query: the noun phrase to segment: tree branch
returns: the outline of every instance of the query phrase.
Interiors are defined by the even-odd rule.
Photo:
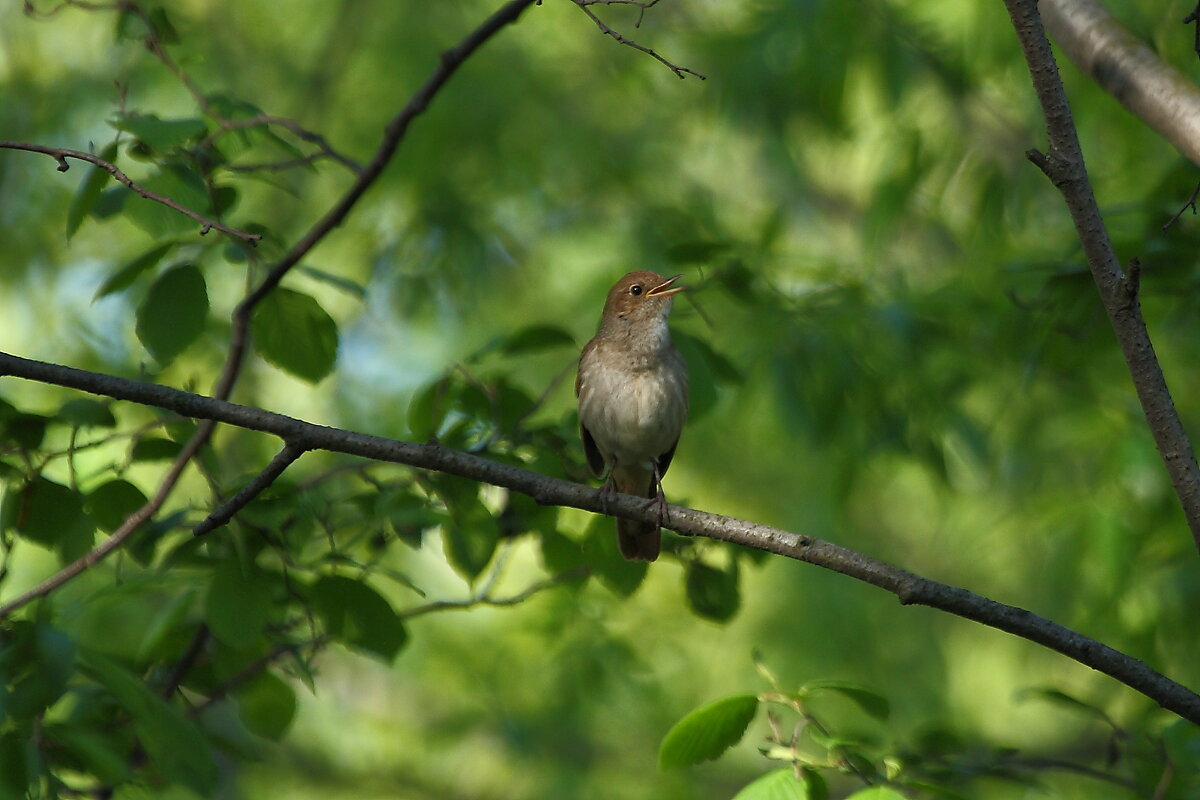
[[[1196,545],[1200,550],[1200,472],[1189,438],[1177,413],[1143,319],[1137,297],[1129,295],[1130,282],[1121,269],[1091,187],[1065,91],[1039,16],[1037,0],[1005,0],[1046,120],[1050,149],[1044,155],[1031,150],[1030,157],[1064,196],[1101,299],[1125,359],[1147,422],[1184,512]]]
[[[193,529],[193,536],[202,536],[226,524],[234,515],[275,482],[287,468],[308,449],[297,441],[289,440],[263,471],[238,492],[228,501],[215,510]]]
[[[1038,6],[1047,30],[1069,59],[1131,112],[1165,138],[1195,164],[1200,165],[1200,89],[1183,74],[1163,61],[1152,48],[1123,26],[1096,0],[1041,0]]]
[[[303,441],[307,447],[447,473],[523,493],[541,504],[566,506],[648,522],[658,521],[658,509],[646,505],[645,499],[628,495],[606,496],[602,491],[446,448],[436,443],[416,444],[314,424],[286,416],[162,386],[26,359],[0,352],[0,373],[173,411],[184,416],[215,421],[277,436],[287,441]],[[1072,630],[1020,608],[999,603],[966,590],[935,582],[827,541],[747,521],[673,505],[668,507],[672,529],[683,535],[706,537],[735,543],[810,563],[861,580],[895,594],[903,604],[925,605],[997,628],[1054,650],[1106,674],[1192,722],[1200,724],[1200,695],[1156,672],[1141,661]],[[0,607],[0,619],[63,584],[82,570],[72,565],[37,588]],[[79,562],[94,564],[114,549],[109,540]]]
[[[0,148],[7,149],[21,150],[49,155],[58,161],[58,171],[65,172],[69,169],[68,158],[88,162],[109,172],[114,178],[140,196],[164,205],[198,222],[201,226],[201,235],[206,235],[211,230],[217,230],[255,246],[261,239],[262,235],[248,233],[229,227],[201,215],[183,206],[169,198],[144,188],[131,179],[115,165],[90,153],[80,151],[12,141],[0,141]]]
[[[594,13],[588,6],[601,2],[605,4],[612,4],[618,0],[572,0],[597,26],[602,33],[609,36],[619,43],[633,48],[649,55],[672,70],[680,79],[684,79],[688,73],[702,80],[706,80],[706,76],[689,68],[680,66],[670,61],[652,49],[644,46],[628,38],[609,26]],[[635,5],[641,5],[643,15],[644,10],[655,3],[644,4],[640,3],[625,3]],[[636,25],[640,26],[641,14]]]

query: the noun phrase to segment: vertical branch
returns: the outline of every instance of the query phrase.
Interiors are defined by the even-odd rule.
[[[1200,471],[1190,442],[1176,410],[1140,311],[1136,277],[1123,273],[1095,199],[1061,78],[1042,24],[1036,0],[1005,0],[1045,118],[1049,143],[1048,153],[1030,151],[1029,158],[1044,172],[1063,195],[1078,234],[1094,281],[1125,359],[1147,422],[1184,512],[1196,545],[1200,550]]]

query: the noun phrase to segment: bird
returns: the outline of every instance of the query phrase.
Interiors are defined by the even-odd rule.
[[[667,321],[673,296],[684,289],[674,284],[682,275],[666,278],[652,271],[642,270],[625,273],[608,292],[598,332],[582,349],[574,390],[579,402],[580,435],[589,467],[598,476],[609,470],[602,490],[621,492],[651,499],[659,504],[659,524],[617,518],[616,522],[619,551],[626,559],[653,562],[660,553],[661,523],[667,506],[660,484],[673,458],[688,412],[688,373],[686,363],[672,343]]]

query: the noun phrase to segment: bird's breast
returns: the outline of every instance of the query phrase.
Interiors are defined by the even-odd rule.
[[[687,383],[682,361],[673,349],[660,358],[637,364],[626,363],[597,347],[581,363],[579,394],[581,423],[588,429],[606,460],[628,465],[650,462],[669,450],[679,437],[687,411]]]

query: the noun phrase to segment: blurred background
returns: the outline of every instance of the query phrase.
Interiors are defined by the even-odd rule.
[[[340,329],[335,371],[313,386],[253,356],[232,399],[320,423],[411,439],[410,399],[458,365],[542,401],[522,425],[556,433],[560,447],[521,456],[533,468],[583,479],[574,431],[573,362],[594,331],[608,286],[630,268],[683,273],[693,292],[676,302],[673,323],[693,369],[693,412],[664,487],[671,501],[822,537],[929,577],[1034,611],[1129,653],[1188,686],[1200,686],[1196,555],[1057,192],[1023,154],[1046,138],[1004,4],[929,0],[665,1],[651,8],[592,6],[613,28],[708,78],[681,80],[658,61],[609,39],[569,0],[545,0],[473,56],[415,124],[380,182],[284,284],[315,296]],[[317,798],[725,798],[774,765],[757,752],[770,730],[760,714],[743,742],[716,763],[664,773],[656,767],[658,741],[685,712],[721,696],[768,691],[753,653],[788,687],[823,678],[855,682],[887,696],[893,713],[883,725],[836,697],[816,703],[827,718],[892,752],[941,736],[981,764],[1003,747],[1102,767],[1109,729],[1093,717],[1020,695],[1031,686],[1064,691],[1151,735],[1172,720],[1140,695],[1047,650],[806,565],[667,537],[668,555],[629,585],[592,579],[546,589],[511,607],[451,608],[410,618],[408,645],[391,664],[334,646],[316,659],[314,692],[289,677],[299,702],[286,735],[224,765],[227,796]],[[227,344],[229,316],[247,284],[247,253],[181,219],[87,218],[65,234],[85,165],[60,175],[49,157],[0,150],[0,348],[19,355],[210,392]],[[497,7],[497,0],[446,3],[180,0],[164,4],[179,39],[167,51],[198,87],[298,121],[359,162],[368,160],[385,125],[449,48]],[[1163,232],[1200,177],[1196,169],[1066,62],[1061,64],[1095,189],[1121,259],[1141,258],[1144,313],[1186,426],[1200,421],[1197,245],[1200,223],[1189,213]],[[67,8],[45,20],[0,9],[0,138],[99,151],[117,136],[112,121],[133,109],[165,118],[199,118],[195,97],[110,14]],[[105,280],[168,237],[177,242],[169,260],[200,263],[212,308],[203,335],[167,367],[155,363],[134,332],[148,280],[95,299]],[[239,195],[224,221],[270,231],[248,267],[282,252],[336,200],[353,175],[325,160],[307,169],[222,174]],[[380,556],[426,595],[397,582],[377,584],[397,610],[471,598],[473,589],[448,563],[438,526]],[[1198,72],[1186,2],[1107,2],[1109,9],[1188,76]],[[1082,775],[1042,770],[1029,782],[986,776],[960,786],[964,796],[984,798],[1138,796]],[[480,577],[508,597],[555,573],[538,535],[505,541]],[[736,597],[704,615],[686,589],[689,562],[736,571]],[[270,458],[271,440],[223,431],[216,439],[225,474],[253,474]],[[9,598],[55,568],[50,551],[16,552],[2,593]],[[70,394],[6,379],[0,397],[24,410],[47,413]],[[566,331],[575,343],[477,354],[530,324]],[[190,474],[171,505],[195,509],[209,502],[204,478]],[[552,525],[571,542],[588,535],[591,516],[563,509]],[[126,477],[149,494],[163,465],[135,463]],[[294,468],[297,482],[344,462],[312,454]],[[79,583],[78,602],[113,579],[116,564]],[[228,141],[230,163],[260,162],[261,141],[239,153]],[[151,412],[114,406],[121,427],[133,428]],[[120,163],[136,179],[152,168],[122,151]]]

